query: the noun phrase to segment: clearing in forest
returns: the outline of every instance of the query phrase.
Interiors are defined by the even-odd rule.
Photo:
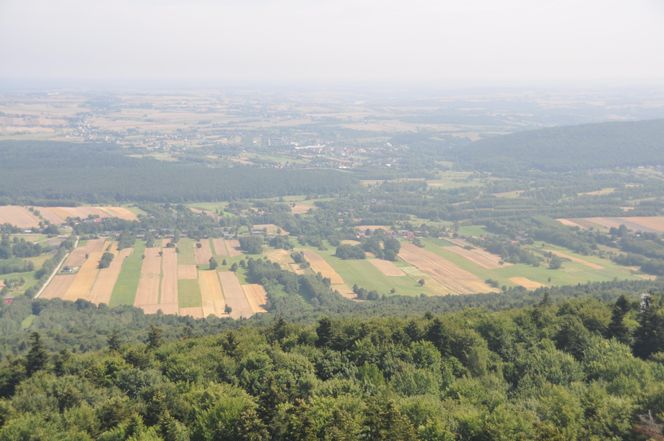
[[[403,260],[416,267],[430,277],[442,287],[443,291],[441,294],[467,294],[491,292],[496,292],[497,290],[491,287],[478,277],[436,254],[432,252],[407,242],[402,242],[401,249],[399,255]]]

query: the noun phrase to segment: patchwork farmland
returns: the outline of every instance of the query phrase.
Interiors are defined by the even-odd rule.
[[[101,238],[82,243],[68,255],[60,270],[45,288],[41,297],[47,299],[57,298],[73,301],[81,299],[97,304],[107,304],[111,306],[130,305],[143,309],[146,314],[162,313],[203,318],[211,315],[219,317],[247,318],[257,313],[266,313],[267,294],[261,285],[243,283],[238,275],[222,265],[217,269],[209,269],[209,259],[214,256],[222,261],[225,255],[232,263],[243,257],[235,242],[222,239],[206,240],[199,242],[189,239],[182,239],[175,248],[167,246],[168,240],[160,241],[156,247],[146,247],[142,241],[137,241],[133,247],[118,250],[117,243]],[[106,251],[114,256],[108,268],[99,269],[100,258]],[[230,256],[230,248],[235,259]]]

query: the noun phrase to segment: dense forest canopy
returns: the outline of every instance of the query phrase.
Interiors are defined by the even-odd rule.
[[[167,342],[162,326],[152,324],[140,340],[118,328],[108,333],[104,349],[93,353],[73,354],[69,349],[54,353],[38,332],[30,334],[26,355],[0,363],[0,440],[256,440],[488,440],[492,439],[587,440],[639,440],[660,430],[651,416],[664,417],[664,372],[662,368],[664,309],[660,295],[622,296],[610,304],[587,298],[552,305],[547,295],[532,307],[496,312],[473,309],[436,316],[430,313],[402,318],[322,318],[311,324],[297,324],[278,318],[264,324],[245,324],[239,329]]]
[[[536,169],[544,171],[564,171],[648,165],[664,165],[664,119],[631,122],[613,122],[557,127],[521,132],[480,140],[456,149],[457,156],[464,164],[484,170],[499,171],[507,171],[517,169]]]
[[[219,168],[193,163],[173,163],[147,158],[131,158],[117,146],[104,144],[25,141],[0,141],[0,199],[15,200],[48,199],[74,199],[89,202],[130,201],[154,201],[173,202],[197,200],[224,200],[248,197],[267,197],[307,193],[325,193],[342,189],[352,185],[355,180],[350,174],[334,170],[282,169],[241,166]]]

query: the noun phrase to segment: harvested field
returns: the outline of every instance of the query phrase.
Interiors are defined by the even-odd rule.
[[[447,260],[430,251],[416,246],[408,242],[403,242],[401,248],[399,255],[402,259],[414,266],[429,276],[443,288],[442,294],[468,294],[490,292],[496,292],[497,290],[491,287],[478,277]]]
[[[230,315],[233,318],[247,318],[253,316],[253,311],[247,299],[244,291],[235,273],[228,271],[219,272],[218,275],[222,288],[226,303],[226,304],[232,308]]]
[[[118,252],[117,249],[112,250],[115,255],[109,267],[100,270],[95,283],[92,288],[92,296],[91,301],[96,304],[110,304],[110,302],[113,290],[118,278],[125,259],[129,256],[132,251],[132,248],[127,248]]]
[[[513,277],[508,280],[513,283],[517,285],[521,286],[529,290],[532,290],[537,289],[544,286],[544,285],[538,282],[529,279],[524,277]]]
[[[102,255],[101,251],[90,252],[87,260],[85,261],[76,274],[73,282],[62,298],[66,300],[76,301],[77,299],[92,300],[92,296],[91,292],[97,278],[99,272],[98,265]]]
[[[200,242],[200,248],[197,244],[194,249],[195,257],[196,264],[200,265],[203,264],[208,264],[210,259],[212,256],[212,252],[209,240],[205,239]]]
[[[178,265],[177,270],[177,278],[180,279],[194,279],[194,280],[198,278],[198,270],[196,265]]]
[[[137,307],[141,308],[147,313],[156,313],[159,308],[159,301],[161,278],[161,262],[162,258],[159,254],[160,248],[145,248],[144,257],[141,268],[141,272],[134,304]]]
[[[224,257],[228,257],[228,251],[227,251],[224,239],[217,238],[213,239],[212,238],[213,252],[216,256]]]
[[[332,285],[341,285],[345,283],[343,279],[336,271],[332,266],[328,264],[323,257],[313,251],[309,250],[303,250],[304,256],[311,266],[312,270],[316,273],[321,273],[324,278],[329,278]]]
[[[63,298],[66,293],[73,282],[76,275],[74,274],[60,274],[55,276],[44,290],[39,298],[44,299]]]
[[[226,316],[225,309],[226,305],[222,291],[219,278],[216,271],[201,271],[199,275],[199,283],[201,292],[203,316],[206,317],[210,315],[220,316]]]
[[[567,259],[573,262],[575,262],[596,270],[601,270],[605,268],[598,264],[589,261],[560,251],[552,250],[545,250],[555,255],[564,259]]]
[[[475,247],[468,249],[470,245],[466,242],[462,240],[448,239],[454,246],[445,247],[445,249],[459,255],[485,269],[496,269],[509,266],[512,264],[503,262],[500,256],[491,253],[483,249]]]
[[[225,240],[227,250],[229,257],[237,257],[242,255],[242,250],[241,252],[239,240],[235,239],[228,239],[230,240]]]
[[[267,295],[262,285],[256,284],[247,284],[242,286],[246,297],[251,308],[254,313],[263,313],[267,312],[262,306],[267,303]]]
[[[94,239],[88,241],[84,246],[80,246],[72,251],[65,262],[65,266],[74,267],[81,267],[87,259],[86,255],[87,256],[93,253],[103,252],[105,248],[105,243],[106,243],[104,239]]]
[[[24,229],[38,228],[39,226],[40,219],[26,208],[21,206],[0,206],[0,225],[5,224],[9,224],[16,227]]]
[[[653,233],[664,233],[664,216],[633,216],[629,217],[597,217],[585,218],[561,219],[557,220],[564,225],[571,226],[578,226],[582,228],[596,228],[598,227],[607,229],[620,227],[620,225],[624,225],[629,229],[633,231],[639,231]]]
[[[80,207],[35,207],[43,218],[56,225],[62,224],[66,222],[67,218],[79,218],[84,219],[90,216],[97,216],[101,218],[110,218],[112,217],[132,221],[137,220],[137,216],[127,208],[110,206],[104,207],[82,206]]]
[[[268,259],[280,265],[281,268],[285,270],[294,272],[297,274],[303,274],[304,270],[297,264],[293,261],[288,250],[280,249],[266,251],[265,255]]]
[[[161,289],[159,302],[159,306],[164,314],[178,314],[178,272],[177,255],[174,248],[164,248],[162,251],[162,268]]]
[[[200,307],[188,307],[186,308],[180,308],[179,313],[179,315],[185,316],[189,316],[196,319],[201,319],[205,317],[203,309]]]
[[[377,259],[373,258],[367,260],[380,271],[383,275],[393,277],[404,276],[405,274],[400,268],[396,266],[393,262],[381,259]]]
[[[294,214],[307,214],[310,210],[314,208],[314,206],[310,204],[298,203],[291,205],[291,212]]]

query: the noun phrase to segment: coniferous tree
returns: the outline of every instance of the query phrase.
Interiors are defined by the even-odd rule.
[[[30,349],[26,358],[26,371],[29,376],[35,372],[44,368],[48,360],[48,355],[44,346],[41,340],[41,335],[37,332],[33,332],[30,337]]]

